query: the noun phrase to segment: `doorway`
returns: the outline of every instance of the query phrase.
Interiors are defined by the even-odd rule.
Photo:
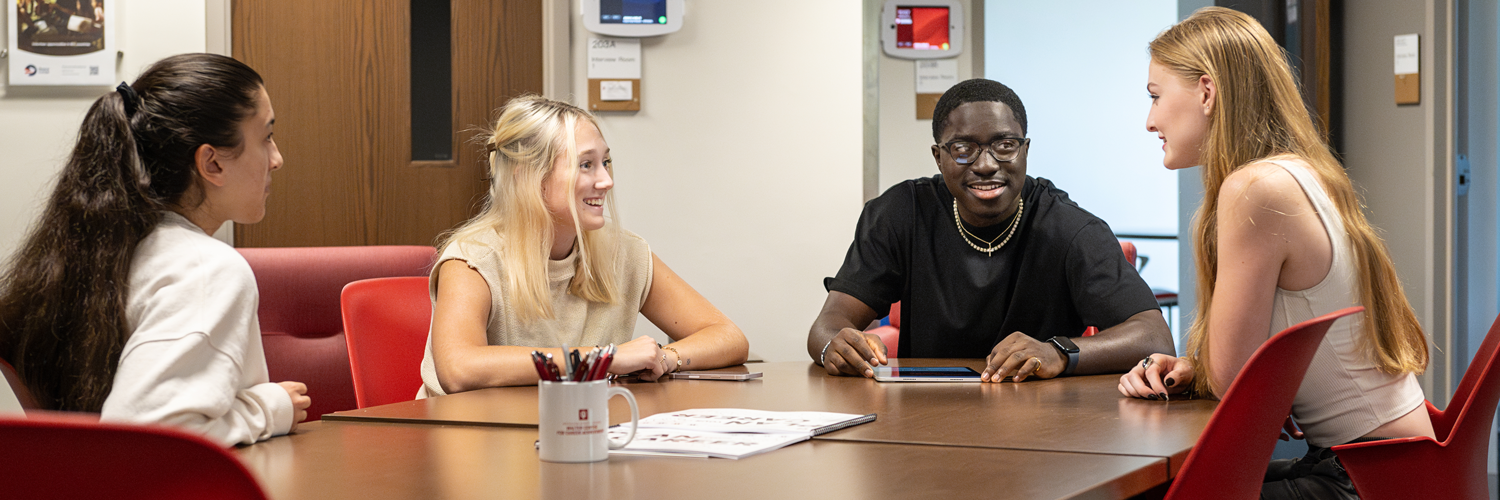
[[[235,244],[244,247],[434,244],[439,235],[475,214],[487,187],[479,146],[469,140],[486,126],[494,110],[512,96],[542,92],[542,0],[372,0],[360,2],[312,2],[293,0],[267,0],[232,3],[232,55],[261,72],[277,113],[277,141],[286,163],[276,174],[263,223],[235,226]],[[423,23],[414,23],[413,9],[448,8],[448,15],[435,24],[450,31],[437,39],[442,43],[421,45]],[[413,135],[431,137],[436,123],[439,150],[452,152],[444,160],[439,152],[418,159],[413,156]],[[450,107],[435,120],[412,107],[414,89],[424,93],[416,98]],[[432,68],[450,72],[445,86],[424,84],[421,75]],[[432,19],[431,12],[417,11],[415,19]],[[414,114],[421,126],[413,129]]]

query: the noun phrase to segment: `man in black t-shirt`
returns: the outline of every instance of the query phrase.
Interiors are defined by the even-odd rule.
[[[939,99],[932,118],[935,144],[931,149],[941,174],[899,183],[866,204],[844,263],[836,276],[825,280],[828,297],[808,336],[808,353],[832,374],[873,376],[872,365],[886,363],[885,346],[877,336],[860,331],[900,301],[902,314],[899,351],[904,358],[987,358],[984,381],[1128,371],[1134,363],[1153,353],[1174,353],[1171,335],[1152,293],[1127,259],[1106,223],[1076,205],[1048,180],[1026,176],[1028,144],[1024,106],[1011,89],[995,81],[976,79],[957,84]],[[1097,336],[1080,338],[1090,325],[1101,330]]]

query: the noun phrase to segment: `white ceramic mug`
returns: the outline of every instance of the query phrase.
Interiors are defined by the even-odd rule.
[[[638,407],[632,392],[621,387],[610,387],[605,379],[587,382],[539,382],[539,455],[541,460],[552,462],[595,462],[608,459],[608,450],[624,447],[633,439],[639,419]],[[624,395],[631,409],[630,433],[625,440],[617,442],[608,438],[607,431],[609,423],[608,400],[615,395]]]

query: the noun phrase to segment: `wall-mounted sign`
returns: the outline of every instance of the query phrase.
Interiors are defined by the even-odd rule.
[[[7,31],[10,50],[8,59],[9,85],[44,85],[110,86],[116,83],[116,49],[113,36],[116,28],[115,0],[16,0]]]
[[[588,41],[588,63],[589,109],[593,111],[640,111],[641,61],[641,42],[636,38],[591,37]]]
[[[1394,41],[1395,104],[1420,104],[1420,47],[1418,34],[1396,35]]]

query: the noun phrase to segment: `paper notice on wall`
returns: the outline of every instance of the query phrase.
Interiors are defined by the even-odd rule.
[[[1419,73],[1419,34],[1414,34],[1394,36],[1394,73],[1398,75]]]
[[[629,80],[606,80],[600,82],[600,100],[605,101],[630,101],[633,97],[633,81]]]
[[[10,85],[18,86],[29,85],[43,86],[58,85],[107,86],[117,83],[115,33],[118,28],[115,12],[116,0],[98,0],[87,2],[23,1],[9,3],[16,7],[9,12],[11,19],[6,30],[10,50],[7,63]]]
[[[590,38],[588,42],[588,79],[641,79],[641,48],[639,39],[613,38]]]
[[[941,94],[958,83],[957,59],[935,59],[933,60],[916,60],[916,94]]]

